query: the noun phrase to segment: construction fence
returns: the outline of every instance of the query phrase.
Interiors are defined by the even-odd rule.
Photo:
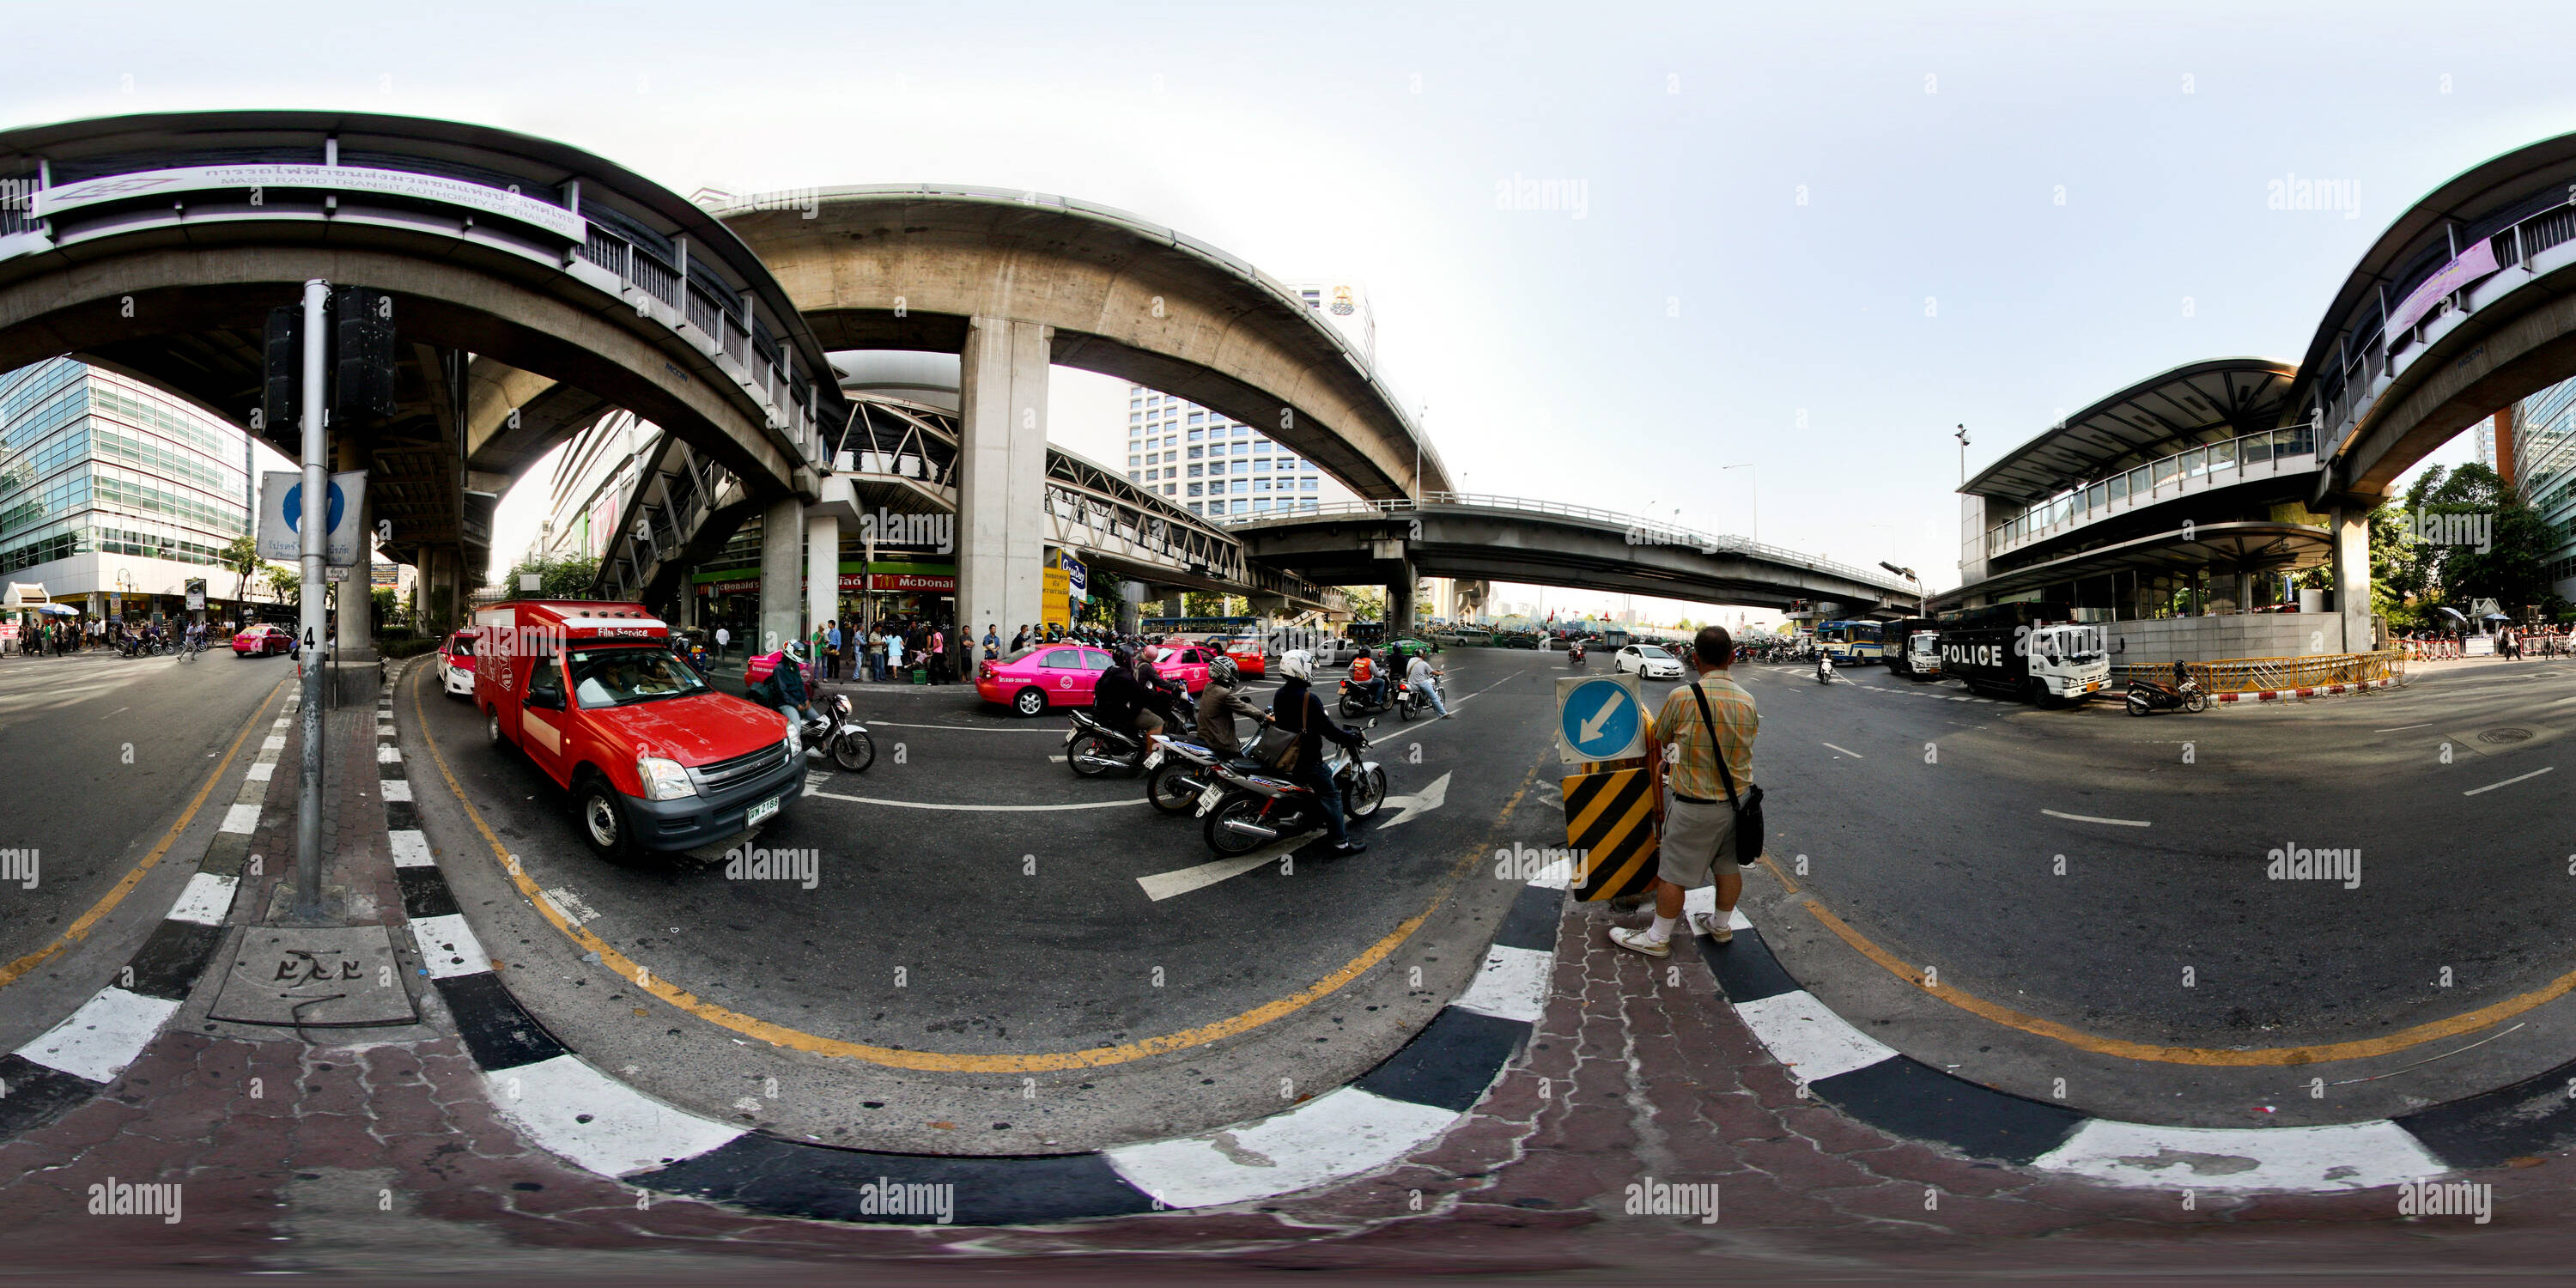
[[[2182,665],[2204,694],[2246,693],[2405,680],[2406,654],[2394,650],[2363,653],[2212,660]],[[2137,679],[2168,685],[2174,680],[2172,665],[2114,666],[2114,680],[2121,685]]]

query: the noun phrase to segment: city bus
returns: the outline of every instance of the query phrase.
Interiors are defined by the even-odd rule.
[[[1838,665],[1859,665],[1883,660],[1880,622],[1865,620],[1842,620],[1820,623],[1814,632],[1818,648]]]

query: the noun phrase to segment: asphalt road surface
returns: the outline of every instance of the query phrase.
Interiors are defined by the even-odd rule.
[[[256,708],[294,673],[283,657],[243,660],[224,649],[185,664],[170,656],[128,660],[104,652],[62,657],[8,658],[0,667],[0,851],[36,851],[34,888],[17,879],[0,881],[0,967],[46,946],[105,895],[161,841]],[[148,922],[166,911],[166,905],[141,914]]]
[[[2102,1036],[2204,1046],[2281,1046],[2364,1037],[2457,1014],[2543,986],[2576,965],[2566,931],[2576,892],[2576,853],[2562,821],[2575,780],[2576,664],[2533,662],[2419,670],[2409,687],[2369,694],[2131,718],[2114,701],[2055,711],[1973,698],[1957,681],[1918,685],[1877,668],[1853,668],[1825,687],[1804,667],[1745,669],[1764,716],[1758,771],[1769,792],[1773,854],[1831,911],[1907,964],[1938,969],[1940,983]],[[2358,868],[2304,879],[2272,873],[2272,851],[2357,851]]]

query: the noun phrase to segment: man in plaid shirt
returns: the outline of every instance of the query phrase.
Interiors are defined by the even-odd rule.
[[[1657,877],[1651,886],[1655,915],[1650,925],[1638,929],[1612,928],[1608,935],[1616,945],[1652,957],[1665,957],[1684,906],[1686,891],[1715,884],[1716,913],[1695,915],[1692,922],[1700,932],[1721,943],[1731,940],[1730,918],[1741,894],[1742,878],[1735,856],[1735,817],[1716,758],[1722,748],[1738,801],[1752,788],[1752,749],[1760,718],[1753,698],[1728,675],[1734,648],[1729,632],[1713,624],[1699,630],[1688,658],[1709,705],[1704,717],[1692,685],[1677,685],[1666,696],[1649,732],[1648,750],[1666,770],[1657,788],[1661,827]]]

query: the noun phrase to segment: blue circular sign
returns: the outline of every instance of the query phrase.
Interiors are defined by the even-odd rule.
[[[340,526],[345,506],[345,495],[336,481],[328,481],[326,535]],[[288,489],[283,504],[284,519],[289,531],[300,532],[301,504],[301,482]]]
[[[1643,727],[1643,714],[1640,704],[1628,687],[1612,679],[1593,679],[1576,686],[1565,699],[1560,714],[1562,735],[1577,754],[1592,759],[1610,759],[1629,754]]]

